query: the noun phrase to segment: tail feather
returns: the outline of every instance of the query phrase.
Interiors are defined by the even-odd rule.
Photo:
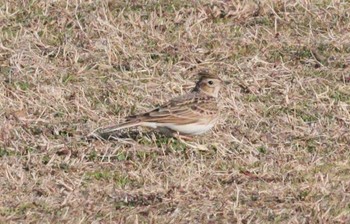
[[[119,130],[121,130],[127,128],[134,127],[140,125],[140,122],[138,121],[127,121],[127,122],[115,125],[110,126],[97,130],[100,135],[110,134]]]

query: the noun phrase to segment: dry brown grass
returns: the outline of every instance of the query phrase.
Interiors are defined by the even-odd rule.
[[[123,1],[24,1],[10,0],[0,4],[0,82],[0,223],[26,222],[85,223],[89,222],[158,223],[227,223],[350,223],[350,112],[350,73],[350,2],[338,0],[310,1],[267,1],[258,2],[220,1],[132,1],[128,3],[115,3]],[[125,142],[90,140],[85,135],[98,126],[119,122],[124,115],[147,110],[191,88],[197,69],[210,69],[232,83],[225,88],[221,95],[223,116],[216,129],[192,143],[193,148],[179,141],[148,133]]]

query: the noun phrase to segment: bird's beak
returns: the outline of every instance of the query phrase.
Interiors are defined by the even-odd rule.
[[[232,83],[231,81],[225,80],[226,81],[222,80],[221,81],[224,85],[228,85]]]
[[[221,84],[227,85],[231,83],[231,81],[223,80],[221,78],[217,78],[220,80]]]

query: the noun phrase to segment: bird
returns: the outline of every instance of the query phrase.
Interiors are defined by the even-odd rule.
[[[173,137],[178,137],[184,139],[192,139],[193,136],[204,134],[214,127],[217,122],[219,117],[218,100],[219,92],[223,82],[216,74],[205,71],[199,71],[198,74],[199,78],[192,90],[186,94],[174,98],[162,105],[148,112],[126,117],[124,122],[119,124],[101,128],[97,130],[100,136],[109,135],[123,129],[140,126],[152,128]]]

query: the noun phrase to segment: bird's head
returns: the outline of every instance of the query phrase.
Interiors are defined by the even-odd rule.
[[[217,75],[209,73],[205,71],[201,71],[200,73],[199,71],[199,77],[200,77],[196,84],[195,88],[192,90],[195,92],[200,92],[214,97],[218,97],[219,91],[221,87],[222,83],[222,81]]]

